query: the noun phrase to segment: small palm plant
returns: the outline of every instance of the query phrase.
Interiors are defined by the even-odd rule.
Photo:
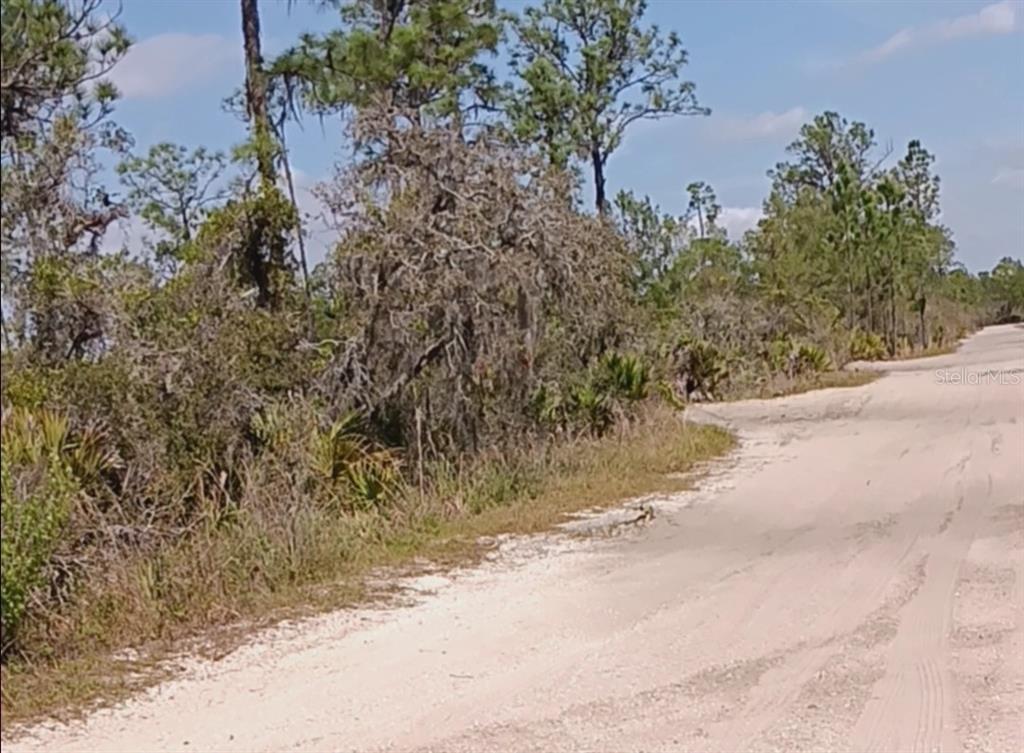
[[[2,652],[6,654],[12,646],[33,594],[47,583],[47,573],[77,498],[82,493],[83,485],[119,462],[116,452],[108,446],[106,433],[94,425],[76,436],[71,434],[67,417],[49,410],[7,407],[0,420],[0,516],[2,520],[0,539],[3,566],[0,572],[0,617]]]
[[[325,430],[317,429],[313,431],[313,466],[318,475],[330,483],[343,485],[346,497],[356,508],[367,509],[378,507],[398,492],[401,486],[400,459],[394,450],[378,446],[363,434],[358,413],[349,413],[329,425]]]
[[[637,357],[633,355],[623,355],[616,353],[608,353],[603,356],[599,364],[597,375],[595,381],[600,388],[606,391],[614,398],[634,402],[647,398],[650,382],[649,371],[644,363]]]
[[[799,373],[812,373],[817,374],[825,371],[829,369],[831,365],[831,360],[827,352],[822,348],[818,346],[810,344],[801,344],[797,349],[795,355],[796,371]]]

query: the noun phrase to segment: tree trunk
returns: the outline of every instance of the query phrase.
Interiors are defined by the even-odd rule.
[[[923,351],[928,348],[928,339],[926,325],[926,311],[927,299],[923,294],[919,302],[919,318],[920,340],[920,345]]]
[[[274,143],[267,105],[267,90],[261,50],[258,0],[241,0],[242,29],[246,70],[246,102],[261,188],[264,194],[276,190],[276,172],[274,164]],[[253,213],[246,251],[246,263],[258,289],[257,303],[261,306],[276,307],[286,267],[286,241],[282,233],[272,230],[264,213],[266,208],[259,206]]]
[[[896,284],[895,267],[894,262],[890,260],[889,300],[890,338],[890,352],[892,356],[896,354],[897,335],[896,332],[897,327],[896,308],[896,293],[895,288]]]
[[[273,185],[276,179],[273,158],[266,95],[266,87],[261,50],[258,0],[241,0],[241,7],[246,74],[246,101],[252,135],[256,143],[256,151],[258,171],[263,183]]]
[[[607,204],[605,192],[604,159],[599,147],[595,145],[591,150],[595,189],[595,193],[596,209],[599,215],[603,216],[607,214]]]
[[[876,331],[876,321],[874,305],[875,292],[873,279],[870,264],[866,264],[867,307],[868,331]]]

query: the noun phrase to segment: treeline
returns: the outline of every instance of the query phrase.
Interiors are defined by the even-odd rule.
[[[607,197],[607,162],[638,119],[709,115],[682,74],[687,58],[678,36],[645,25],[643,0],[545,0],[517,15],[502,13],[491,0],[353,0],[339,4],[336,30],[304,37],[276,60],[262,58],[257,0],[240,0],[247,80],[227,102],[249,125],[232,155],[162,143],[140,153],[112,117],[117,93],[105,76],[129,48],[128,35],[92,1],[2,0],[2,282],[3,288],[2,655],[44,657],[89,640],[115,646],[133,641],[132,620],[158,635],[201,609],[218,620],[239,591],[281,589],[331,571],[324,563],[357,558],[364,544],[530,494],[531,475],[553,447],[636,421],[647,406],[792,389],[845,362],[950,345],[980,322],[1018,318],[1024,311],[1024,269],[1006,259],[989,275],[975,278],[954,262],[952,236],[938,223],[939,185],[929,153],[916,141],[891,166],[867,127],[827,112],[806,126],[775,170],[763,221],[742,240],[725,237],[713,189],[693,182],[686,214],[672,218],[633,193]],[[306,255],[308,221],[298,209],[287,149],[289,128],[306,116],[342,127],[353,154],[318,191],[338,223],[328,258],[312,270]],[[150,232],[143,250],[101,251],[104,236],[130,216]],[[507,81],[496,75],[496,54],[510,61]],[[581,198],[584,173],[595,195]]]

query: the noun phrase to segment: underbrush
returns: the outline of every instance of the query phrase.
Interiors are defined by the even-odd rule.
[[[873,371],[830,371],[822,373],[807,375],[794,378],[782,376],[767,381],[751,392],[749,396],[761,398],[772,398],[802,393],[819,389],[857,387],[869,384],[882,376],[881,372]]]
[[[678,475],[730,450],[734,439],[720,428],[684,423],[677,414],[662,407],[651,407],[604,437],[584,436],[568,442],[540,444],[512,455],[482,457],[470,464],[431,468],[425,486],[405,485],[387,507],[344,511],[301,506],[296,494],[258,473],[246,489],[245,504],[229,516],[208,511],[184,535],[152,550],[110,564],[104,573],[83,584],[74,602],[26,624],[18,640],[31,649],[2,669],[4,724],[131,692],[146,678],[159,678],[154,661],[186,637],[213,626],[265,624],[281,617],[355,603],[367,597],[366,577],[381,567],[407,567],[426,560],[447,565],[473,562],[481,551],[480,538],[505,533],[532,533],[547,530],[575,510],[615,503],[630,496],[683,489],[689,483]],[[132,661],[111,660],[111,653],[130,647],[143,647]]]

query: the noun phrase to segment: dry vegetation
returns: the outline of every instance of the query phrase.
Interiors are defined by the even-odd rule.
[[[471,563],[485,550],[487,537],[508,533],[545,532],[575,511],[619,503],[630,496],[687,489],[702,463],[726,453],[734,444],[729,434],[714,427],[683,423],[672,410],[649,409],[605,438],[582,438],[547,448],[476,460],[471,468],[438,470],[423,494],[411,487],[386,511],[304,520],[306,540],[292,561],[278,555],[291,543],[275,539],[285,533],[252,524],[237,526],[229,537],[207,525],[175,546],[163,548],[158,559],[142,556],[118,560],[102,584],[85,591],[46,637],[48,645],[72,645],[75,651],[53,657],[13,663],[3,667],[4,725],[20,722],[59,710],[72,714],[99,700],[110,701],[165,676],[169,666],[163,662],[189,644],[181,642],[200,628],[222,627],[198,645],[206,653],[223,651],[254,627],[286,618],[375,598],[366,578],[384,569],[407,572],[428,562],[446,567]],[[253,577],[233,564],[242,556]],[[114,652],[130,644],[140,649],[127,654]],[[169,605],[168,594],[178,595]]]
[[[936,223],[938,184],[929,154],[915,141],[890,169],[870,158],[876,141],[867,127],[826,112],[805,127],[778,167],[760,226],[740,242],[726,238],[711,187],[692,183],[688,213],[674,218],[630,194],[604,198],[604,167],[630,124],[645,117],[707,114],[681,73],[686,57],[677,38],[645,27],[640,0],[548,0],[511,22],[488,0],[355,0],[343,4],[339,30],[304,38],[276,61],[262,60],[256,0],[242,0],[247,81],[236,101],[249,133],[232,158],[166,144],[132,155],[132,139],[111,120],[116,93],[100,76],[126,52],[127,36],[93,1],[2,0],[2,408],[2,635],[4,719],[34,713],[107,687],[92,671],[111,650],[160,642],[304,603],[326,607],[352,598],[369,569],[425,556],[471,555],[481,534],[544,530],[568,511],[672,485],[666,476],[728,449],[729,439],[714,428],[681,427],[665,414],[692,402],[863,383],[869,376],[834,371],[851,358],[880,358],[910,348],[943,348],[980,322],[1020,315],[1024,269],[1008,260],[982,280],[955,267],[951,235]],[[310,111],[342,129],[352,152],[319,191],[338,224],[327,260],[310,271],[285,148],[285,127]],[[99,243],[114,222],[132,215],[153,233],[143,248],[101,254]],[[503,86],[487,63],[508,21],[515,71]],[[581,208],[579,166],[591,167],[598,190],[594,214]],[[102,188],[103,165],[117,163],[125,201]]]

